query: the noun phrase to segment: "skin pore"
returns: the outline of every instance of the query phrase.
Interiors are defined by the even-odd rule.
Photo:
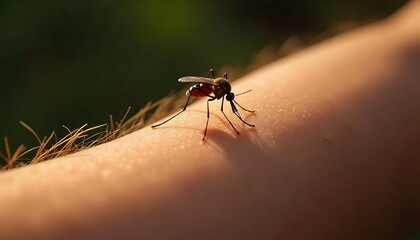
[[[253,89],[248,93],[234,98],[243,107],[257,111],[253,114],[239,110],[244,120],[257,126],[253,128],[241,123],[226,104],[224,112],[241,134],[236,134],[220,111],[220,101],[210,101],[210,118],[206,141],[201,141],[206,119],[206,101],[202,100],[195,102],[183,113],[166,124],[155,129],[148,127],[119,139],[66,157],[0,174],[0,239],[243,239],[399,239],[411,236],[419,231],[420,217],[420,160],[420,113],[418,106],[420,91],[420,35],[418,29],[420,1],[413,1],[410,5],[389,19],[334,38],[257,70],[232,84],[232,92],[238,93]]]

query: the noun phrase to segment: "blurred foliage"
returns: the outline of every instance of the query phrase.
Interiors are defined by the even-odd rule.
[[[0,8],[0,136],[8,136],[13,148],[22,142],[32,147],[36,142],[32,135],[19,125],[19,120],[25,121],[41,136],[49,135],[53,130],[61,130],[61,124],[73,129],[87,123],[91,126],[107,122],[110,113],[118,117],[124,114],[129,105],[138,110],[149,101],[154,101],[166,95],[172,90],[184,87],[175,80],[184,75],[205,75],[209,68],[219,69],[223,66],[232,66],[241,70],[250,63],[259,50],[268,44],[279,46],[289,37],[322,33],[333,23],[348,21],[370,21],[387,16],[403,5],[406,1],[399,0],[379,1],[332,1],[324,0],[280,1],[270,0],[254,1],[248,0],[200,1],[188,0],[184,1],[148,0],[101,1],[85,0],[62,1],[40,0],[1,0]]]

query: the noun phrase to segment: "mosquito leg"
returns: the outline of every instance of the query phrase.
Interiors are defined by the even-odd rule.
[[[239,107],[245,111],[252,113],[256,112],[254,110],[250,110],[246,109],[243,107],[238,103],[234,100],[233,100]]]
[[[215,98],[211,98],[207,100],[207,120],[205,129],[204,134],[202,141],[204,141],[206,137],[208,126],[210,114],[209,113],[209,102],[215,100]]]
[[[173,116],[161,123],[154,125],[150,126],[153,128],[160,126],[166,123],[174,118],[180,114],[185,111],[188,105],[188,103],[191,97],[191,94],[189,94],[188,98],[185,104],[183,109],[179,112],[177,113]]]
[[[188,106],[194,103],[198,98],[193,98],[193,100],[189,102]]]
[[[242,119],[233,101],[229,102],[231,103],[232,110],[233,112],[242,122],[251,127],[255,127],[255,125],[247,123],[247,122]]]
[[[207,101],[207,117],[206,126],[204,134],[202,141],[204,141],[207,133],[208,126],[210,114],[209,113],[209,102],[212,101],[216,100],[216,98],[215,97],[208,94],[203,91],[199,88],[196,89],[198,90],[204,94],[205,95],[209,97],[209,99]],[[209,73],[212,72],[214,78],[213,70],[211,69]]]
[[[239,133],[231,122],[226,115],[223,110],[224,102],[224,96],[222,97],[221,112],[222,112],[224,116],[235,131],[238,135]]]
[[[224,73],[223,78],[227,79],[227,73]]]
[[[207,75],[207,77],[208,79],[211,73],[213,79],[215,76],[213,70],[214,69],[210,69]]]

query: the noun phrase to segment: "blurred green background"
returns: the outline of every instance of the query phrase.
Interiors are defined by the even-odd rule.
[[[187,1],[144,0],[102,1],[84,0],[62,1],[40,0],[1,0],[0,8],[0,137],[8,136],[13,148],[22,143],[29,147],[36,144],[35,138],[19,124],[19,120],[26,122],[42,137],[56,129],[64,135],[63,124],[73,129],[87,123],[91,126],[108,122],[109,113],[120,119],[130,105],[135,112],[147,102],[157,100],[170,92],[185,87],[177,82],[178,77],[188,75],[205,75],[210,68],[217,70],[224,66],[233,66],[238,69],[246,68],[260,50],[269,44],[278,47],[291,36],[314,36],[325,31],[331,24],[349,21],[364,22],[382,18],[392,13],[406,2],[401,0],[343,1],[315,0],[287,1],[261,0]]]

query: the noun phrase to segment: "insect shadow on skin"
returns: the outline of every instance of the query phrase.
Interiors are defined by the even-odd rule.
[[[179,82],[190,83],[195,83],[186,93],[188,97],[183,109],[168,119],[158,124],[150,126],[154,128],[158,127],[168,122],[186,110],[186,109],[189,104],[191,97],[199,98],[200,97],[208,97],[207,104],[207,120],[203,138],[202,140],[204,141],[206,137],[210,115],[209,108],[209,102],[212,101],[222,99],[221,106],[221,111],[228,122],[237,134],[239,134],[239,132],[234,126],[224,112],[224,98],[230,103],[232,111],[242,122],[251,127],[255,127],[255,125],[249,123],[243,120],[237,109],[236,105],[240,107],[243,110],[252,113],[256,111],[246,109],[236,102],[235,95],[231,90],[231,86],[227,78],[227,73],[224,73],[223,77],[215,78],[214,74],[213,69],[210,69],[207,77],[201,77],[191,76],[183,77],[178,80]],[[242,93],[236,95],[237,96],[250,92],[252,90],[249,90]],[[212,78],[209,76],[212,75]]]

